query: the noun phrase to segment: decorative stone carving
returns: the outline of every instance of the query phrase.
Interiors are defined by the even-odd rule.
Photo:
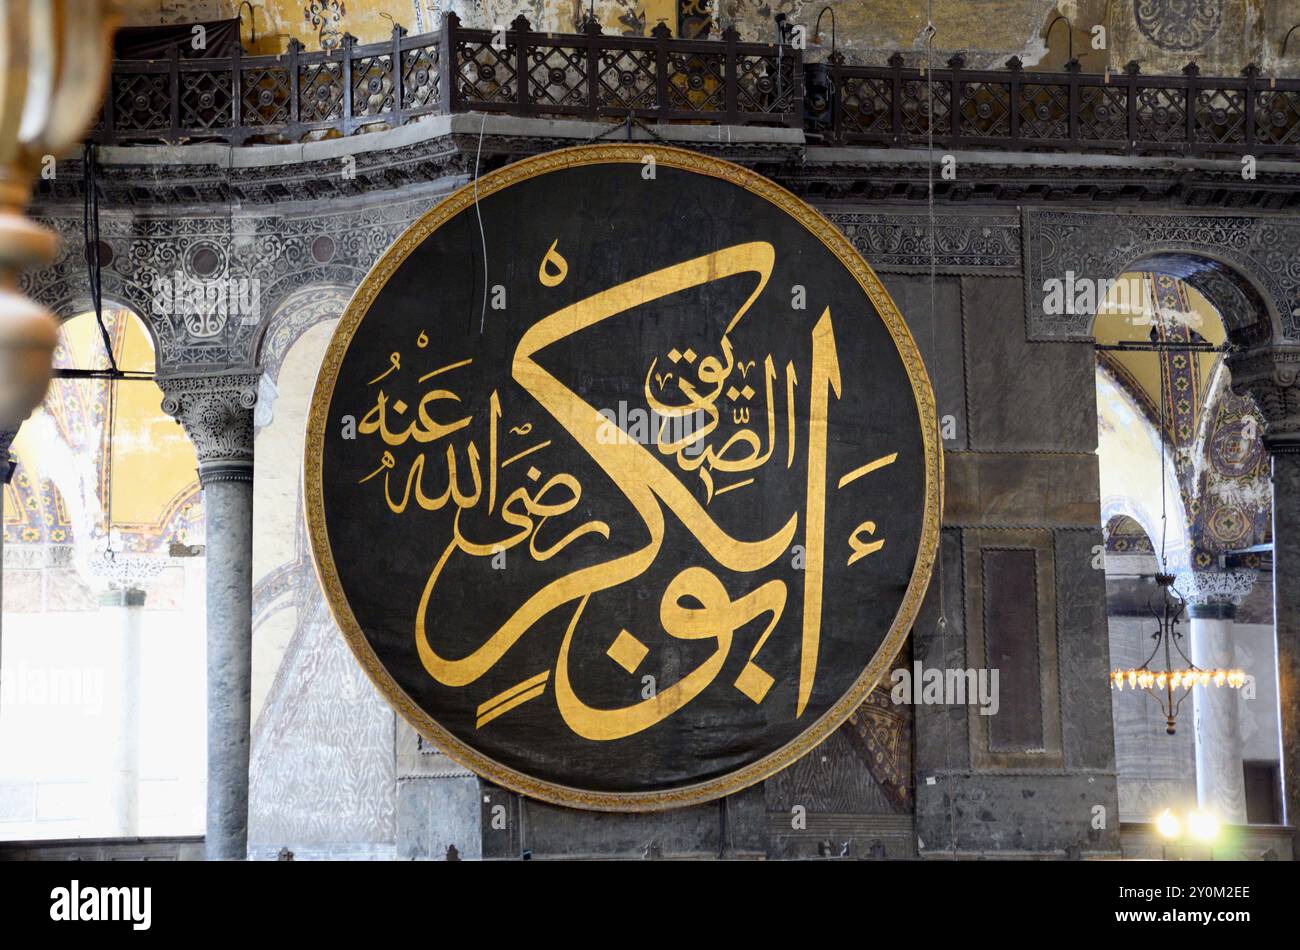
[[[404,227],[465,179],[480,145],[477,136],[444,130],[418,142],[358,153],[356,178],[339,175],[337,155],[325,160],[223,168],[197,146],[192,164],[105,164],[101,184],[106,196],[100,221],[105,299],[130,307],[150,325],[160,373],[256,366],[256,349],[270,321],[292,294],[327,286],[351,289]],[[1300,187],[1300,177],[1262,162],[1259,179],[1245,183],[1237,170],[1133,165],[1131,159],[1100,165],[1062,155],[1045,164],[990,160],[965,164],[961,181],[945,185],[935,223],[936,268],[945,274],[1025,274],[1029,326],[1034,339],[1086,338],[1092,318],[1042,314],[1042,281],[1070,268],[1083,277],[1115,277],[1127,265],[1163,253],[1160,263],[1208,295],[1240,339],[1246,327],[1269,330],[1260,314],[1275,310],[1283,327],[1300,339],[1300,264],[1288,250],[1300,244],[1300,219],[1240,213],[1183,215],[1145,211],[1154,201],[1172,206],[1277,207]],[[899,183],[924,178],[924,160],[910,151],[811,149],[805,154],[789,143],[696,143],[692,146],[743,163],[761,161],[775,180],[824,208],[875,268],[884,272],[929,273],[929,218],[915,209],[879,210],[878,200],[923,202],[927,190],[919,185],[899,192]],[[75,159],[37,200],[39,219],[62,237],[58,260],[23,276],[22,290],[65,319],[90,308],[83,244],[81,187]],[[487,136],[481,172],[508,160],[574,142],[547,136],[548,124],[515,119],[513,136]],[[1012,208],[1066,201],[1144,208],[1140,213],[1026,210],[1023,222]],[[190,307],[196,290],[212,288],[227,304],[223,312]],[[977,214],[962,206],[975,200],[985,205]],[[177,282],[188,292],[175,304]],[[193,209],[177,217],[174,204]]]
[[[1270,453],[1300,453],[1300,345],[1282,344],[1227,354],[1227,363],[1231,376],[1231,384],[1234,392],[1252,397],[1265,421],[1263,443]]]
[[[144,591],[150,586],[150,582],[158,577],[166,563],[164,557],[159,555],[106,550],[88,555],[87,565],[91,575],[106,583],[111,591]]]
[[[251,481],[253,476],[253,451],[254,437],[253,410],[257,400],[259,376],[253,372],[221,375],[179,375],[159,377],[156,381],[165,394],[161,409],[181,422],[196,449],[201,483],[205,486],[215,481]]]
[[[238,150],[246,163],[235,169],[219,168],[197,145],[188,163],[114,162],[100,166],[103,208],[151,211],[175,205],[215,208],[223,218],[233,205],[247,212],[291,201],[313,202],[320,208],[441,188],[468,180],[478,155],[481,173],[510,161],[582,142],[584,137],[550,135],[548,120],[511,119],[517,134],[496,134],[490,118],[480,153],[479,117],[463,115],[469,134],[429,129],[428,139],[382,148],[379,132],[356,137],[355,176],[340,175],[339,153],[332,150],[326,159],[255,164],[258,145]],[[1120,158],[1105,163],[1068,153],[1053,155],[1050,163],[1030,163],[985,151],[963,162],[959,179],[939,182],[935,197],[938,204],[959,209],[975,202],[1000,204],[1010,212],[1021,206],[1067,202],[1072,206],[1151,208],[1157,206],[1243,210],[1286,208],[1300,178],[1291,162],[1261,160],[1255,179],[1243,180],[1238,163],[1185,165]],[[810,149],[791,141],[714,141],[689,140],[680,144],[745,165],[759,165],[783,186],[814,203],[845,202],[872,205],[882,201],[924,204],[927,196],[923,150]],[[35,207],[40,215],[71,207],[79,214],[83,197],[82,174],[78,159],[61,161],[59,178],[38,183]]]
[[[1240,605],[1253,589],[1257,576],[1255,571],[1244,570],[1223,571],[1183,572],[1177,575],[1175,588],[1191,608],[1235,607]]]
[[[1007,214],[958,215],[946,213],[935,217],[933,245],[936,269],[942,273],[998,274],[1018,272],[1020,267],[1020,223],[1015,217]],[[931,246],[930,221],[927,215],[852,211],[831,211],[826,215],[848,237],[855,247],[876,270],[928,274],[931,266]]]
[[[1270,325],[1271,313],[1277,313],[1282,335],[1300,339],[1300,263],[1292,251],[1300,242],[1300,221],[1240,215],[1185,215],[1026,210],[1024,215],[1025,307],[1029,333],[1033,339],[1081,339],[1090,336],[1093,313],[1046,314],[1044,284],[1048,279],[1065,280],[1069,271],[1078,279],[1100,280],[1115,278],[1127,270],[1147,269],[1178,276],[1206,296],[1221,313],[1231,336],[1237,342],[1262,342],[1276,335]]]
[[[1134,0],[1134,14],[1137,25],[1143,36],[1161,49],[1172,52],[1185,52],[1199,49],[1216,35],[1222,23],[1223,0]]]
[[[215,215],[159,218],[107,213],[101,219],[101,238],[112,250],[110,263],[102,270],[103,297],[130,307],[148,323],[156,341],[159,372],[254,365],[253,351],[263,326],[288,296],[311,284],[354,287],[392,240],[433,203],[437,197],[406,197],[361,208],[325,210],[290,216],[272,213],[234,217]],[[58,260],[25,276],[26,291],[65,320],[90,307],[79,216],[60,216],[41,219],[62,237]],[[208,290],[230,303],[214,312],[196,313],[187,303],[196,296],[191,289]],[[208,249],[214,243],[230,250],[210,259]],[[178,283],[187,289],[185,296],[175,293]]]

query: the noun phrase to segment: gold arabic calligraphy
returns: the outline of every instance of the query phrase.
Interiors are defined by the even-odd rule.
[[[431,597],[453,555],[494,558],[523,544],[534,561],[547,561],[582,539],[610,539],[610,525],[594,518],[565,530],[559,526],[580,504],[584,486],[569,472],[549,476],[530,463],[521,486],[498,498],[501,471],[550,447],[551,440],[533,442],[502,458],[502,402],[496,390],[489,396],[485,456],[474,439],[460,447],[450,436],[471,431],[475,423],[449,379],[473,362],[462,359],[419,376],[428,387],[414,408],[379,388],[357,431],[384,443],[378,466],[359,481],[381,480],[390,511],[455,509],[451,537],[427,576],[414,621],[415,644],[425,671],[444,687],[473,686],[546,615],[562,607],[572,611],[555,663],[478,705],[478,729],[543,693],[552,682],[559,713],[572,732],[591,740],[612,740],[639,733],[682,709],[713,683],[731,651],[735,632],[760,617],[767,620],[733,686],[755,703],[762,703],[774,681],[758,659],[787,606],[787,582],[772,579],[734,600],[717,574],[702,566],[684,567],[668,582],[659,606],[661,628],[674,639],[713,641],[713,652],[676,682],[629,706],[597,709],[580,698],[568,670],[575,634],[591,596],[641,577],[655,560],[665,539],[665,509],[679,520],[724,570],[749,574],[769,566],[789,550],[799,529],[799,512],[765,537],[741,538],[721,527],[708,510],[715,497],[754,484],[754,474],[772,459],[778,440],[777,381],[782,375],[770,353],[760,361],[736,359],[730,336],[768,284],[776,258],[772,244],[758,241],[727,247],[611,287],[545,316],[525,331],[513,354],[512,377],[608,476],[644,526],[650,540],[639,549],[570,572],[545,583],[467,655],[453,660],[441,652],[428,627]],[[756,284],[725,327],[716,356],[675,348],[650,362],[642,392],[658,423],[648,445],[628,437],[602,413],[536,362],[537,354],[549,346],[640,305],[702,284],[740,275],[756,276]],[[841,394],[840,368],[829,306],[812,327],[810,378],[801,385],[792,360],[784,366],[785,468],[794,466],[796,438],[796,386],[807,386],[803,607],[796,718],[804,714],[816,679],[826,558],[827,441],[830,400]],[[863,521],[847,537],[847,567],[884,547],[875,521]],[[607,653],[630,674],[647,651],[630,631],[619,630]],[[489,538],[468,537],[461,515],[480,506],[510,530]],[[537,271],[540,284],[554,288],[566,279],[569,267],[553,241]],[[835,490],[896,461],[897,452],[871,461],[840,478]],[[743,426],[715,446],[724,397],[733,404],[729,422]],[[402,474],[392,450],[410,442],[424,447]],[[399,352],[367,385],[376,386],[403,369]],[[763,432],[749,427],[753,399],[762,392]],[[534,427],[528,422],[508,428],[506,438],[527,439]],[[699,478],[704,501],[672,470]],[[426,479],[435,465],[446,470],[436,489],[427,488]],[[689,418],[703,421],[689,428],[669,424]],[[429,339],[422,330],[416,346],[423,350]]]

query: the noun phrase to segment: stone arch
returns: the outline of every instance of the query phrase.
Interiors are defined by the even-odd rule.
[[[1250,275],[1248,270],[1222,260],[1210,252],[1190,252],[1154,247],[1145,250],[1124,266],[1123,271],[1149,271],[1177,278],[1201,293],[1217,312],[1229,339],[1234,344],[1253,345],[1281,336],[1281,323],[1275,306],[1270,306],[1266,293]]]
[[[285,313],[305,305],[304,296],[313,296],[328,292],[341,296],[340,313],[355,289],[364,278],[369,268],[369,262],[355,264],[341,261],[317,265],[276,278],[262,288],[263,309],[270,317],[260,323],[249,356],[257,363],[268,328],[278,318],[283,323]]]
[[[198,279],[185,262],[187,250],[200,245],[215,247],[224,236],[210,235],[198,240],[148,221],[110,215],[102,221],[101,242],[110,252],[100,271],[102,297],[107,307],[109,300],[129,309],[146,325],[154,342],[158,372],[190,371],[200,367],[223,367],[230,364],[231,339],[194,339],[185,327],[184,317],[156,306],[162,280],[170,283],[178,271],[188,278]],[[64,320],[93,307],[80,218],[57,216],[37,220],[58,235],[60,248],[57,258],[45,266],[25,272],[20,279],[20,290]]]
[[[341,316],[355,288],[350,283],[315,283],[297,287],[285,294],[270,312],[271,316],[260,325],[253,343],[252,362],[273,381],[278,377],[278,369],[284,357],[297,339],[308,329],[318,323]]]
[[[1047,312],[1044,288],[1048,281],[1073,278],[1097,281],[1111,280],[1126,272],[1148,270],[1179,278],[1203,294],[1219,313],[1232,343],[1243,346],[1300,336],[1300,266],[1292,260],[1285,242],[1298,236],[1265,218],[1206,214],[1194,216],[1121,212],[1065,211],[1031,209],[1024,212],[1025,300],[1029,337],[1036,340],[1091,339],[1094,312]]]
[[[143,298],[140,293],[126,293],[129,288],[120,287],[111,294],[106,286],[100,300],[102,310],[116,309],[129,311],[143,328],[149,338],[155,354],[155,370],[162,361],[162,338],[158,327],[147,315],[151,309],[151,299]],[[88,289],[79,288],[58,299],[51,301],[39,301],[53,313],[60,324],[93,310],[94,304]]]
[[[1149,532],[1133,517],[1124,510],[1127,506],[1123,501],[1113,499],[1108,511],[1102,518],[1103,528],[1103,538],[1109,550],[1115,538],[1126,538],[1133,535],[1125,530],[1130,524],[1136,527],[1141,533],[1140,538],[1154,549]]]

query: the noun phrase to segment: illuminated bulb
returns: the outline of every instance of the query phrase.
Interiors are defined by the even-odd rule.
[[[1240,688],[1244,686],[1245,678],[1245,674],[1243,670],[1236,669],[1229,672],[1228,677],[1228,686],[1235,688]]]
[[[1165,809],[1158,817],[1156,821],[1156,827],[1159,834],[1168,839],[1173,839],[1179,837],[1182,832],[1182,825],[1178,818],[1174,815],[1170,809]]]
[[[1202,841],[1210,841],[1217,837],[1220,829],[1219,823],[1216,817],[1210,813],[1197,810],[1189,814],[1189,830],[1194,837]]]
[[[1130,669],[1127,676],[1130,688],[1136,688],[1137,685],[1138,675],[1136,670]]]
[[[1226,673],[1222,670],[1216,670],[1213,677],[1214,683],[1216,687],[1222,687],[1226,679]]]
[[[1149,689],[1152,685],[1154,681],[1154,677],[1152,673],[1148,671],[1143,671],[1139,676],[1139,684],[1145,689]]]
[[[1162,671],[1155,676],[1155,684],[1158,689],[1166,689],[1167,677],[1166,673]]]
[[[1202,686],[1208,686],[1212,675],[1208,672],[1204,671],[1199,674],[1199,684]]]

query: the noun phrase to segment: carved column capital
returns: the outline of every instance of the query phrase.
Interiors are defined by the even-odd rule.
[[[195,446],[199,465],[199,477],[202,485],[223,481],[251,481],[253,476],[254,407],[257,401],[258,374],[245,372],[207,375],[171,375],[158,378],[157,382],[164,394],[162,410],[178,420]]]
[[[1211,619],[1233,619],[1237,608],[1252,591],[1258,575],[1254,570],[1220,571],[1183,572],[1176,577],[1175,588],[1187,604],[1191,617]]]
[[[1300,453],[1300,345],[1275,343],[1270,345],[1229,353],[1227,360],[1233,391],[1240,395],[1250,395],[1265,421],[1264,445],[1271,454]]]

